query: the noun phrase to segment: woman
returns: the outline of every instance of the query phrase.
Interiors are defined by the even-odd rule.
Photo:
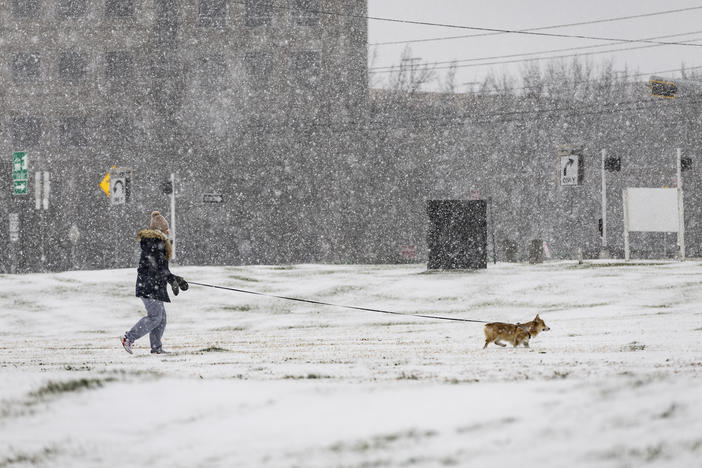
[[[131,346],[138,339],[149,333],[152,354],[164,354],[161,341],[166,325],[166,316],[164,302],[170,302],[166,287],[167,283],[171,285],[174,295],[178,295],[179,290],[188,290],[188,284],[182,277],[174,275],[169,270],[168,263],[172,255],[172,248],[168,239],[169,225],[167,221],[158,211],[151,212],[150,228],[139,231],[138,236],[141,246],[141,253],[136,284],[136,296],[141,298],[148,314],[139,320],[121,339],[124,349],[131,354]]]

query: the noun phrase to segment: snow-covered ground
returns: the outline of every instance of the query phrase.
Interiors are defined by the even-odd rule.
[[[133,295],[135,269],[24,275],[0,275],[0,466],[103,467],[262,467],[507,466],[570,467],[702,466],[702,265],[698,262],[596,263],[496,264],[483,271],[427,273],[424,266],[350,266],[328,265],[171,268],[189,280],[268,293],[364,307],[492,321],[525,322],[538,313],[552,329],[532,339],[530,348],[483,348],[482,325],[390,315],[288,301],[195,286],[166,305],[169,319],[163,344],[172,354],[150,355],[146,336],[136,343],[135,356],[125,353],[118,338],[143,315],[142,304]]]

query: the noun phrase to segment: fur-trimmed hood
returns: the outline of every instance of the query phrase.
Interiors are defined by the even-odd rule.
[[[157,239],[163,241],[165,245],[166,255],[166,259],[170,260],[172,256],[172,247],[166,235],[162,232],[158,230],[150,229],[143,229],[138,232],[138,239],[139,243],[142,239]]]

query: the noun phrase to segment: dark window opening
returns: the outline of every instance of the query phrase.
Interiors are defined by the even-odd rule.
[[[12,0],[12,13],[13,17],[18,18],[35,18],[39,16],[40,8],[40,0]]]
[[[58,76],[61,81],[67,84],[77,84],[81,82],[85,79],[87,67],[87,59],[80,53],[71,51],[60,53],[58,59]]]
[[[291,11],[292,17],[294,24],[302,26],[315,26],[319,24],[320,15],[319,10],[319,0],[292,0]]]
[[[87,0],[57,0],[57,16],[64,18],[75,18],[83,16],[87,11]]]
[[[226,86],[228,74],[227,67],[227,63],[223,54],[216,54],[201,58],[200,67],[200,83],[203,88],[211,90],[221,90]]]
[[[321,66],[320,53],[315,51],[305,51],[303,52],[297,52],[293,58],[293,72],[296,79],[299,84],[305,86],[312,86],[317,82],[320,72]]]
[[[134,15],[134,0],[105,0],[105,16],[117,18],[130,17]]]
[[[120,148],[128,146],[134,142],[134,129],[132,119],[128,114],[120,113],[108,113],[105,119],[104,130],[106,139],[105,143],[110,146]]]
[[[66,117],[61,120],[59,128],[60,145],[66,147],[82,147],[87,146],[88,142],[86,135],[86,117]]]
[[[105,77],[111,84],[124,86],[131,83],[133,81],[134,73],[134,57],[132,53],[127,51],[111,51],[105,53]]]
[[[22,150],[39,146],[42,129],[42,123],[41,119],[33,117],[14,117],[12,120],[12,141],[14,150]]]
[[[15,53],[12,58],[12,72],[13,80],[18,83],[25,82],[35,82],[39,80],[40,76],[40,57],[38,54],[30,53]]]
[[[245,65],[249,83],[255,88],[263,88],[268,82],[273,69],[272,59],[270,53],[260,52],[251,52],[246,54],[245,59]]]
[[[224,26],[226,23],[226,17],[227,5],[226,0],[200,0],[198,8],[198,25],[208,27],[217,26]]]
[[[257,26],[270,25],[272,21],[273,5],[272,0],[246,0],[245,7],[245,24],[248,26]]]

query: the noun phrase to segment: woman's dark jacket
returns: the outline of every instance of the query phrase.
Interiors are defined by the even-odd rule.
[[[136,296],[139,297],[154,299],[165,302],[170,302],[166,287],[174,278],[168,267],[168,262],[172,255],[172,248],[165,234],[157,230],[145,229],[138,232],[138,237],[141,247],[141,253],[136,284]]]

